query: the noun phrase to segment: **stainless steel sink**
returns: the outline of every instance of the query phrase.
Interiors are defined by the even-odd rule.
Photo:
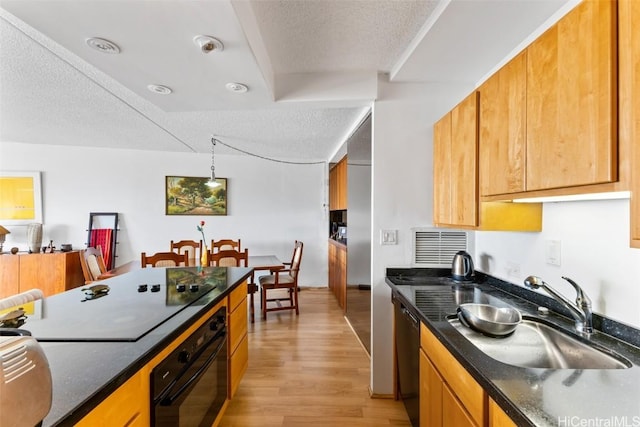
[[[565,369],[624,369],[632,367],[632,363],[622,356],[608,350],[595,343],[588,343],[536,318],[525,317],[522,322],[511,335],[500,338],[488,337],[472,330],[465,326],[455,317],[447,320],[466,338],[480,350],[492,358],[509,365],[532,368]]]

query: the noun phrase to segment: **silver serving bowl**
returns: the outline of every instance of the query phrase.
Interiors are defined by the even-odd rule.
[[[498,307],[488,304],[466,303],[458,306],[458,316],[461,322],[473,329],[483,334],[496,337],[505,336],[511,334],[522,320],[521,313],[516,309],[509,307]]]

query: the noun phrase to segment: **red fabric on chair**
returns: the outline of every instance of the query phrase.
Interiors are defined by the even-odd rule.
[[[112,250],[111,244],[112,242],[112,229],[92,229],[91,232],[89,247],[94,247],[101,246],[103,258],[105,262],[107,270],[111,270],[114,266],[112,264],[112,256],[111,258]]]

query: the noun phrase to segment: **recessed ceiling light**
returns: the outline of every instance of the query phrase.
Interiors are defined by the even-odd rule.
[[[120,53],[120,48],[114,43],[108,40],[100,38],[87,38],[85,41],[88,46],[94,49],[103,53],[107,53],[114,54]]]
[[[227,83],[225,87],[228,90],[235,93],[244,93],[248,91],[248,87],[246,85],[239,83],[231,82],[233,83]]]
[[[153,84],[151,84],[147,86],[148,90],[157,94],[166,95],[170,94],[172,93],[172,89],[166,86]]]
[[[221,41],[217,39],[210,36],[202,35],[194,37],[193,42],[200,48],[203,53],[209,53],[215,51],[224,51],[224,46]]]

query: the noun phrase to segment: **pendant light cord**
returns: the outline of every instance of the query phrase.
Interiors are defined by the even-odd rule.
[[[217,139],[212,137],[212,139],[226,147],[244,154],[265,160],[279,163],[301,165],[309,165],[324,164],[327,162],[325,161],[301,162],[292,161],[277,159],[272,158],[257,154],[246,151],[232,146]]]

